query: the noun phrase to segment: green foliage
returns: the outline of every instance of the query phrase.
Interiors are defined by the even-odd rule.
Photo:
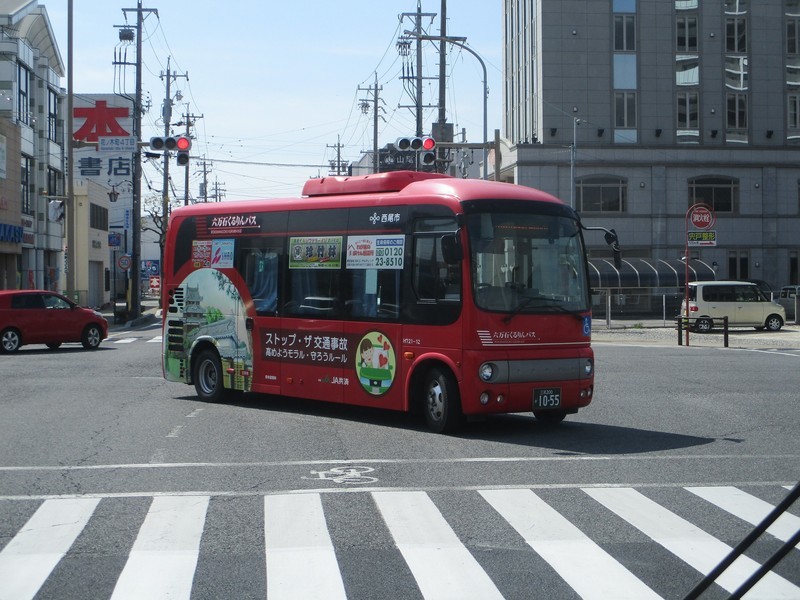
[[[221,310],[215,307],[208,307],[205,312],[204,317],[207,324],[210,324],[223,319],[223,314]]]

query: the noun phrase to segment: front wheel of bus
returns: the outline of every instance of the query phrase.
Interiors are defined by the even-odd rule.
[[[198,397],[209,402],[218,402],[222,400],[224,396],[224,392],[222,370],[221,362],[216,352],[212,350],[203,350],[194,361],[193,380]]]
[[[425,417],[429,429],[437,433],[451,432],[460,426],[463,420],[457,383],[449,373],[438,368],[433,368],[426,374],[424,387]]]

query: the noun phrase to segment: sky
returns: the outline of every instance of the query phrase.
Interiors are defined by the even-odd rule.
[[[379,103],[379,148],[415,131],[415,116],[407,106],[413,104],[400,78],[404,65],[395,45],[404,30],[414,29],[410,14],[417,11],[417,0],[311,0],[279,1],[151,0],[142,4],[146,16],[143,25],[143,104],[149,107],[143,118],[143,138],[164,134],[162,107],[165,99],[167,59],[175,76],[170,83],[172,97],[179,90],[183,99],[173,102],[173,125],[185,114],[202,115],[194,124],[189,196],[198,198],[204,158],[209,166],[209,194],[217,183],[226,200],[298,196],[306,179],[330,174],[329,161],[335,160],[338,143],[343,161],[356,162],[373,147],[373,112],[364,115],[359,105],[371,97],[377,76]],[[135,63],[135,44],[119,42],[119,25],[136,26],[136,0],[73,0],[73,61],[75,94],[135,92],[135,67],[114,67],[115,56]],[[487,70],[489,140],[502,125],[502,0],[449,0],[447,7],[447,36],[467,37],[466,44],[483,59]],[[459,133],[465,128],[467,142],[481,142],[483,135],[483,70],[473,54],[448,47],[447,118]],[[67,0],[38,0],[47,10],[66,69],[67,60]],[[438,57],[431,42],[425,42],[423,104],[438,103]],[[436,13],[422,18],[422,28],[429,35],[439,35],[441,0],[422,0],[422,13]],[[143,169],[145,189],[160,196],[161,161],[147,160]],[[176,196],[183,197],[184,174],[172,162],[171,175]],[[426,134],[437,117],[437,108],[427,108],[423,120]]]

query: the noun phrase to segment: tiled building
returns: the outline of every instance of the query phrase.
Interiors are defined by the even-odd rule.
[[[64,148],[64,120],[65,92],[60,86],[60,80],[64,75],[64,67],[46,10],[34,0],[0,0],[0,289],[27,288],[58,289],[63,269],[64,222],[57,211],[51,210],[50,201],[64,194],[65,153]]]
[[[654,264],[679,260],[685,254],[687,210],[695,203],[707,203],[716,213],[716,246],[690,247],[690,255],[715,269],[718,278],[762,279],[775,286],[798,282],[800,242],[800,0],[504,0],[505,46],[504,135],[511,147],[503,155],[501,179],[544,189],[575,205],[587,223],[614,227],[620,234],[625,258],[644,258]],[[604,242],[588,237],[594,256],[603,256]]]

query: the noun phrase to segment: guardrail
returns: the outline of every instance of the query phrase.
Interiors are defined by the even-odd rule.
[[[678,336],[678,345],[683,345],[683,333],[691,329],[689,324],[693,321],[695,322],[704,317],[676,317]],[[729,318],[725,315],[722,319],[723,323],[723,344],[725,348],[729,348]],[[687,334],[686,339],[686,345],[688,346],[689,339]]]
[[[683,600],[695,600],[740,556],[756,541],[757,541],[778,518],[788,511],[789,507],[800,497],[800,483],[797,483],[782,502],[777,505],[734,549],[685,596]],[[785,541],[783,545],[767,560],[736,590],[729,596],[729,600],[741,598],[757,583],[800,542],[800,529],[795,534]]]

